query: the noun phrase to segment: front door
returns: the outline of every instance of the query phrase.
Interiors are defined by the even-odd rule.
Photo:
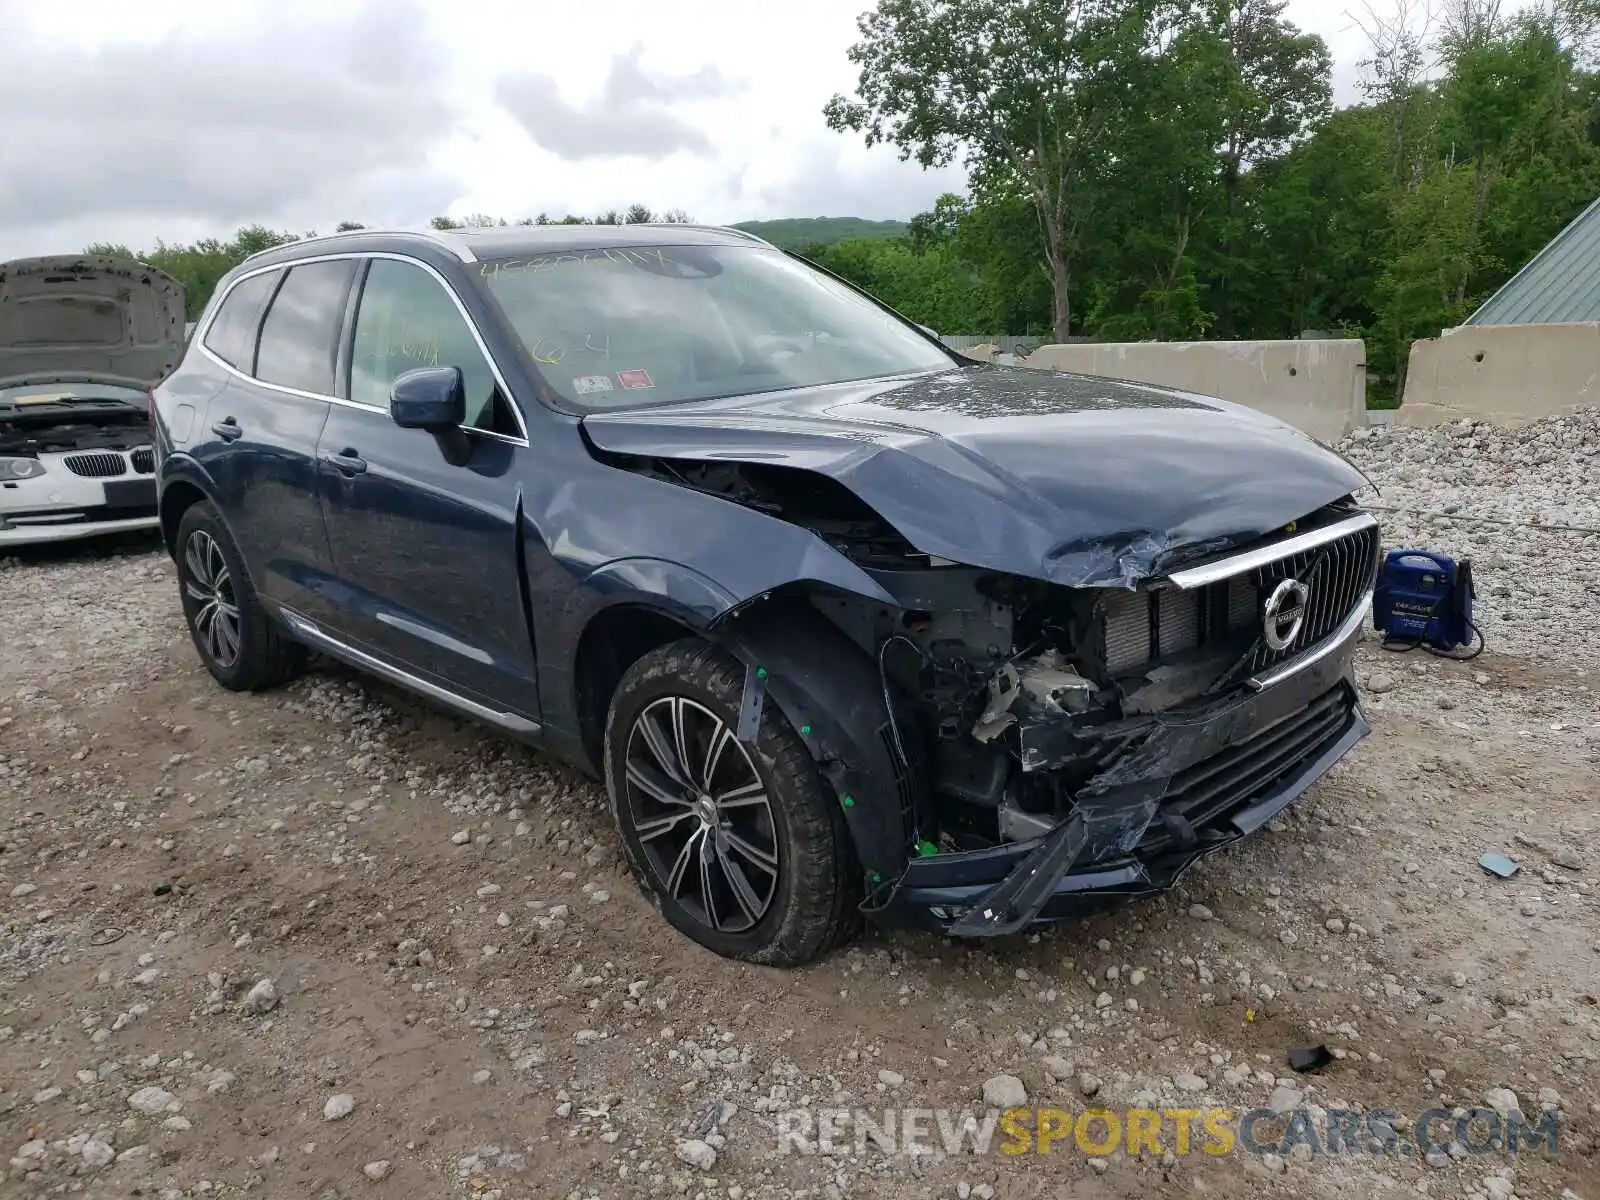
[[[417,262],[377,257],[369,262],[350,338],[347,399],[333,406],[318,446],[320,490],[336,578],[337,633],[386,660],[466,698],[532,719],[539,715],[534,651],[525,608],[518,541],[520,489],[513,466],[527,448],[519,422],[463,312],[440,278]],[[412,368],[457,365],[465,376],[470,457],[464,465],[451,466],[429,432],[395,426],[387,411],[393,379]]]

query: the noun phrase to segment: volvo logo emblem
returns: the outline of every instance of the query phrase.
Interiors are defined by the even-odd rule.
[[[1263,605],[1263,629],[1266,642],[1275,651],[1285,650],[1295,641],[1304,623],[1309,590],[1305,584],[1291,577],[1278,583]]]

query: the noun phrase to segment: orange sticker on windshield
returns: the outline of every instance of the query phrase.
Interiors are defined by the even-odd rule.
[[[631,369],[617,372],[617,377],[623,389],[653,388],[654,384],[646,369]]]

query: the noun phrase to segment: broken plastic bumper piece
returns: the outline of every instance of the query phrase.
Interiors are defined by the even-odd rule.
[[[972,851],[913,858],[872,916],[885,924],[918,927],[962,937],[999,936],[1103,906],[1109,899],[1171,889],[1196,861],[1258,830],[1304,792],[1370,731],[1350,680],[1348,653],[1333,655],[1275,688],[1230,699],[1198,712],[1158,720],[1140,740],[1077,795],[1066,817],[1040,836]]]

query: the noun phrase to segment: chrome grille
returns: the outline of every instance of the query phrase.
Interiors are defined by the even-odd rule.
[[[70,454],[65,456],[63,462],[69,471],[82,477],[105,478],[120,476],[126,473],[128,466],[127,460],[122,454],[111,451],[98,451]]]
[[[1143,592],[1125,591],[1108,592],[1104,604],[1105,669],[1112,676],[1128,675],[1154,662],[1251,630],[1257,635],[1241,674],[1253,674],[1306,650],[1333,632],[1372,586],[1381,544],[1376,525],[1351,532],[1330,543],[1187,591],[1171,586]],[[1274,651],[1260,638],[1263,604],[1273,588],[1286,578],[1297,578],[1309,588],[1306,618],[1294,641],[1282,651]]]
[[[1379,531],[1375,524],[1317,548],[1278,561],[1250,572],[1248,578],[1263,599],[1281,581],[1294,577],[1309,588],[1306,617],[1294,641],[1282,651],[1274,650],[1259,638],[1251,652],[1247,673],[1253,674],[1296,655],[1313,646],[1335,631],[1373,585],[1381,548]]]
[[[148,447],[141,447],[132,451],[130,457],[134,471],[141,474],[150,474],[154,472],[154,460],[153,449]]]

